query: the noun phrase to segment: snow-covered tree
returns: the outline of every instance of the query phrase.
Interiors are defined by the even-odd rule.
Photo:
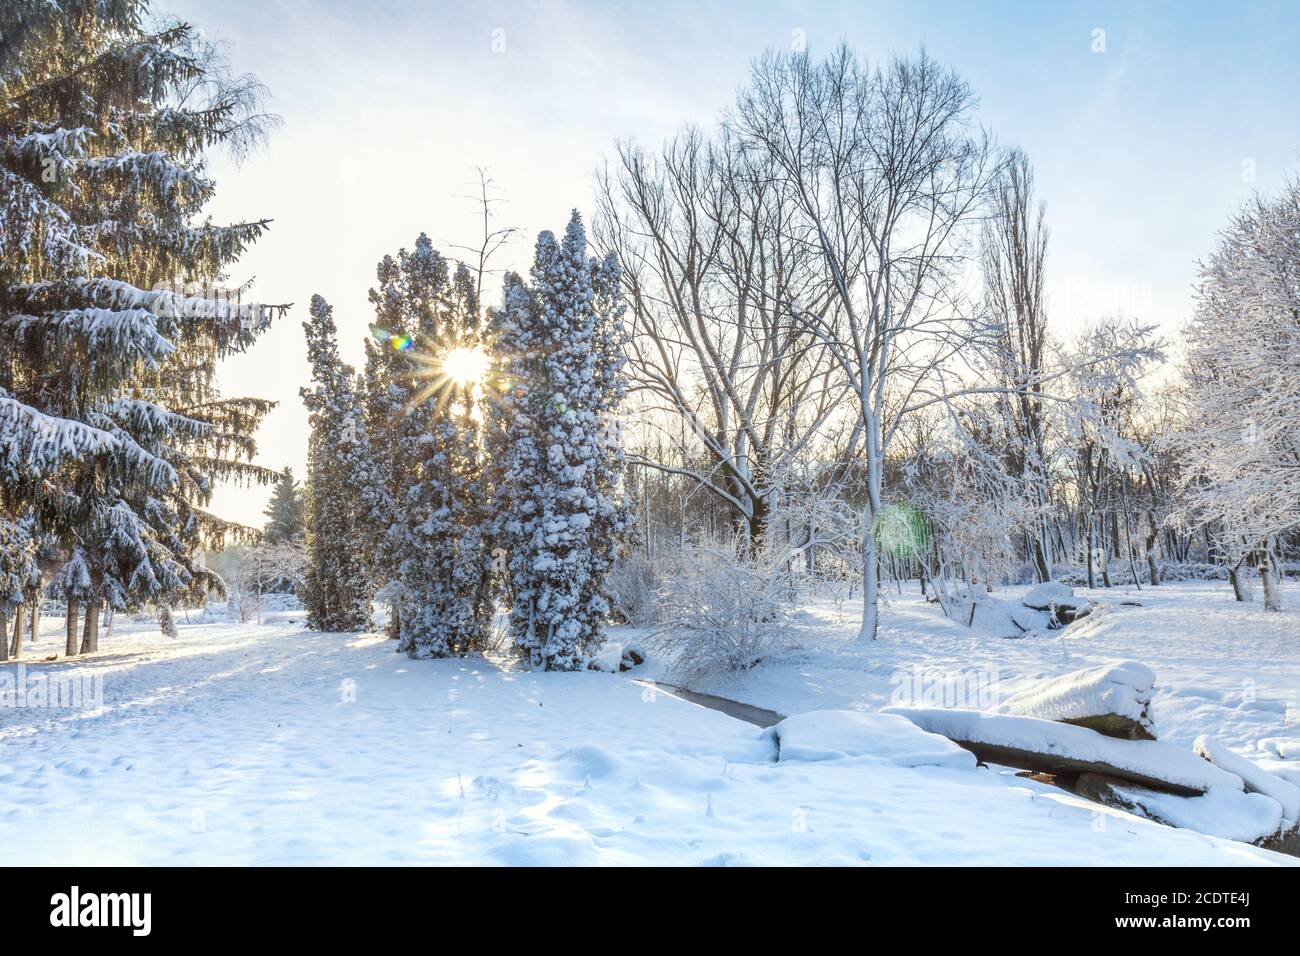
[[[354,476],[364,465],[364,447],[358,434],[361,413],[354,389],[355,372],[340,359],[337,344],[337,330],[331,307],[320,295],[312,296],[309,320],[303,323],[314,386],[301,389],[311,428],[308,452],[307,504],[305,525],[308,556],[302,598],[307,609],[308,625],[314,629],[328,631],[358,631],[370,627],[372,591],[363,549],[357,541],[362,505],[355,492]]]
[[[1280,609],[1279,539],[1300,527],[1300,180],[1292,180],[1277,197],[1256,197],[1231,219],[1213,256],[1201,266],[1197,308],[1185,330],[1186,356],[1183,365],[1184,424],[1173,440],[1186,462],[1181,484],[1186,503],[1180,517],[1196,526],[1211,528],[1230,568],[1254,556],[1263,582],[1266,608]]]
[[[37,563],[37,540],[34,532],[35,522],[30,515],[14,521],[0,513],[0,660],[10,660],[11,645],[7,623],[13,618],[13,656],[17,656],[20,650],[23,618],[22,609],[39,587],[40,575]]]
[[[102,602],[118,607],[168,601],[212,584],[197,559],[198,551],[244,530],[205,513],[216,479],[274,477],[251,463],[252,433],[272,403],[220,397],[213,382],[218,359],[250,347],[275,312],[220,289],[226,267],[266,229],[265,221],[218,226],[201,212],[216,190],[204,170],[205,151],[222,146],[239,155],[264,135],[269,121],[259,112],[260,86],[253,77],[232,75],[218,50],[188,24],[153,20],[146,1],[8,3],[0,13],[0,412],[0,512],[34,515],[40,536],[53,536],[66,554],[78,553],[90,582],[84,647],[94,650]]]
[[[273,488],[272,498],[264,512],[267,522],[263,529],[263,538],[270,545],[300,540],[305,532],[303,494],[299,483],[294,479],[291,468],[286,466]]]
[[[480,382],[486,367],[476,283],[470,270],[463,263],[451,272],[449,263],[422,234],[411,254],[405,256],[408,303],[414,323],[413,348],[408,352],[409,374],[417,390],[396,425],[400,441],[408,453],[410,483],[402,490],[402,518],[395,528],[403,606],[398,647],[414,657],[439,657],[481,650],[487,643],[491,620],[490,568],[486,547],[487,498],[483,475],[481,421],[479,410]]]
[[[624,393],[622,348],[624,336],[618,266],[611,256],[603,262],[588,257],[585,231],[576,210],[560,242],[548,231],[538,235],[530,286],[515,276],[507,277],[504,308],[493,315],[493,344],[503,371],[491,405],[494,458],[499,467],[496,494],[500,515],[496,539],[506,563],[512,639],[534,668],[563,670],[582,667],[599,642],[610,606],[604,589],[620,538],[630,529],[630,515],[621,488],[622,459],[616,417]]]
[[[454,268],[423,233],[412,247],[380,261],[377,271],[379,285],[369,293],[376,312],[363,377],[359,379],[364,411],[359,427],[368,477],[355,480],[367,513],[362,536],[379,597],[390,605],[389,634],[399,640],[398,649],[415,657],[445,656],[483,649],[488,637],[492,610],[490,571],[484,540],[487,498],[483,483],[480,400],[480,380],[486,369],[476,277],[463,263]]]

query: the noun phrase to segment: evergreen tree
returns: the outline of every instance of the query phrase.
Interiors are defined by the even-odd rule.
[[[10,659],[9,620],[14,619],[14,655],[16,656],[21,646],[22,607],[33,595],[35,588],[39,587],[40,575],[37,563],[37,541],[34,531],[35,522],[30,515],[13,521],[0,513],[0,660]]]
[[[216,187],[204,174],[204,151],[219,145],[240,153],[259,140],[269,125],[258,110],[261,88],[252,77],[231,75],[218,52],[185,23],[152,23],[144,0],[54,0],[5,4],[0,13],[0,471],[0,515],[11,521],[30,515],[38,538],[54,537],[80,563],[56,581],[83,589],[87,615],[84,649],[95,650],[102,602],[122,608],[170,601],[216,584],[202,567],[199,552],[247,530],[205,513],[216,479],[264,480],[275,475],[250,464],[253,430],[272,404],[254,399],[221,399],[213,382],[218,359],[250,347],[275,312],[213,287],[242,250],[265,230],[265,221],[221,226],[200,218]]]
[[[300,391],[309,413],[308,485],[305,527],[308,556],[303,597],[310,628],[326,631],[357,631],[369,628],[371,621],[371,590],[362,548],[356,543],[362,515],[354,478],[364,466],[364,443],[359,433],[361,414],[354,388],[355,372],[340,360],[337,345],[337,331],[331,308],[319,294],[312,297],[309,320],[303,323],[314,385]]]
[[[493,460],[498,463],[496,499],[499,515],[494,542],[505,556],[513,640],[535,668],[562,669],[582,668],[600,642],[607,611],[606,580],[620,538],[630,527],[630,513],[621,491],[622,460],[615,421],[624,390],[621,358],[623,339],[618,266],[612,258],[600,263],[588,257],[585,231],[575,210],[561,243],[548,231],[538,237],[530,287],[516,276],[507,276],[504,308],[493,316],[493,341],[503,373],[491,407]]]
[[[301,539],[305,533],[303,496],[300,485],[293,477],[291,468],[286,466],[274,487],[272,497],[264,513],[268,520],[263,530],[263,540],[269,544],[277,544]]]
[[[377,579],[386,582],[381,591],[393,608],[393,629],[401,650],[416,658],[462,654],[483,648],[489,632],[492,606],[486,546],[478,383],[454,364],[481,355],[480,313],[475,280],[464,264],[453,270],[423,233],[412,250],[382,260],[378,272],[380,287],[370,293],[376,308],[375,341],[367,344],[365,432],[374,481],[367,492],[374,500],[368,513],[378,520],[369,533]]]

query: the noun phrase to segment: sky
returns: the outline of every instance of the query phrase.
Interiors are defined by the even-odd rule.
[[[710,126],[746,79],[751,61],[765,50],[804,43],[815,57],[843,40],[871,60],[920,49],[964,76],[980,98],[979,119],[1001,143],[1028,151],[1051,231],[1048,264],[1049,320],[1062,336],[1111,313],[1155,322],[1171,337],[1191,309],[1197,259],[1207,256],[1228,216],[1256,190],[1273,191],[1300,169],[1300,2],[1203,3],[743,2],[420,2],[409,0],[156,0],[156,10],[185,19],[229,43],[234,69],[256,73],[270,90],[269,108],[284,120],[265,148],[237,165],[222,155],[211,160],[219,191],[209,210],[218,221],[272,218],[271,230],[230,272],[234,282],[252,279],[260,301],[296,304],[248,354],[229,360],[221,372],[226,395],[258,395],[280,403],[260,429],[258,462],[304,475],[308,428],[298,389],[310,379],[300,324],[314,292],[333,303],[344,359],[359,363],[372,312],[367,299],[377,261],[427,232],[440,249],[474,243],[481,228],[470,192],[482,166],[500,189],[499,224],[520,227],[520,237],[494,263],[525,271],[538,230],[562,230],[572,208],[591,213],[595,171],[621,137],[655,148],[685,122]],[[221,488],[212,507],[224,517],[260,525],[269,488]]]

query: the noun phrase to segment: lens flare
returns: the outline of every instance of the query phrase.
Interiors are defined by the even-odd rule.
[[[463,386],[477,382],[486,374],[489,363],[489,356],[478,348],[458,347],[447,353],[442,363],[442,370],[444,374],[459,385]]]

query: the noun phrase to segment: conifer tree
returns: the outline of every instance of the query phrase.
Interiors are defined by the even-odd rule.
[[[294,478],[290,467],[286,466],[274,487],[272,497],[264,513],[268,520],[263,530],[263,540],[269,544],[277,544],[299,540],[305,534],[303,494],[300,485]]]
[[[447,259],[434,249],[427,235],[421,234],[412,249],[384,259],[377,270],[380,286],[369,294],[377,310],[373,341],[367,343],[365,440],[374,481],[368,486],[371,548],[376,579],[392,610],[391,628],[401,650],[417,658],[463,654],[484,647],[489,629],[492,606],[486,546],[478,383],[447,363],[482,355],[477,282],[463,263],[453,271]]]
[[[267,227],[264,221],[221,226],[201,216],[216,187],[204,173],[205,151],[222,146],[240,154],[263,137],[269,122],[259,111],[261,87],[253,77],[231,75],[219,52],[186,23],[153,22],[144,0],[7,3],[0,12],[0,471],[0,512],[9,520],[31,515],[39,538],[53,537],[78,564],[55,580],[82,591],[57,595],[86,605],[85,649],[96,648],[99,609],[106,600],[118,608],[167,602],[213,585],[198,552],[247,531],[204,512],[217,479],[274,477],[251,463],[254,428],[273,403],[219,397],[213,379],[219,358],[249,348],[276,312],[219,289],[227,268]]]
[[[331,308],[319,294],[312,297],[309,320],[303,323],[314,386],[300,390],[308,411],[310,427],[306,520],[307,565],[303,598],[310,628],[326,631],[357,631],[369,628],[371,621],[371,588],[357,531],[361,523],[361,505],[354,491],[354,476],[363,465],[363,443],[358,433],[361,414],[354,388],[355,372],[341,361],[337,346],[337,331]]]
[[[568,670],[583,667],[600,642],[607,611],[606,580],[619,540],[629,527],[630,515],[621,490],[621,457],[615,421],[624,391],[621,350],[623,341],[618,266],[612,258],[600,263],[588,257],[585,231],[575,210],[561,243],[548,231],[538,237],[530,287],[517,276],[506,277],[504,308],[493,316],[493,341],[503,372],[492,403],[490,447],[498,468],[496,498],[499,515],[494,542],[506,557],[512,640],[535,668]]]

